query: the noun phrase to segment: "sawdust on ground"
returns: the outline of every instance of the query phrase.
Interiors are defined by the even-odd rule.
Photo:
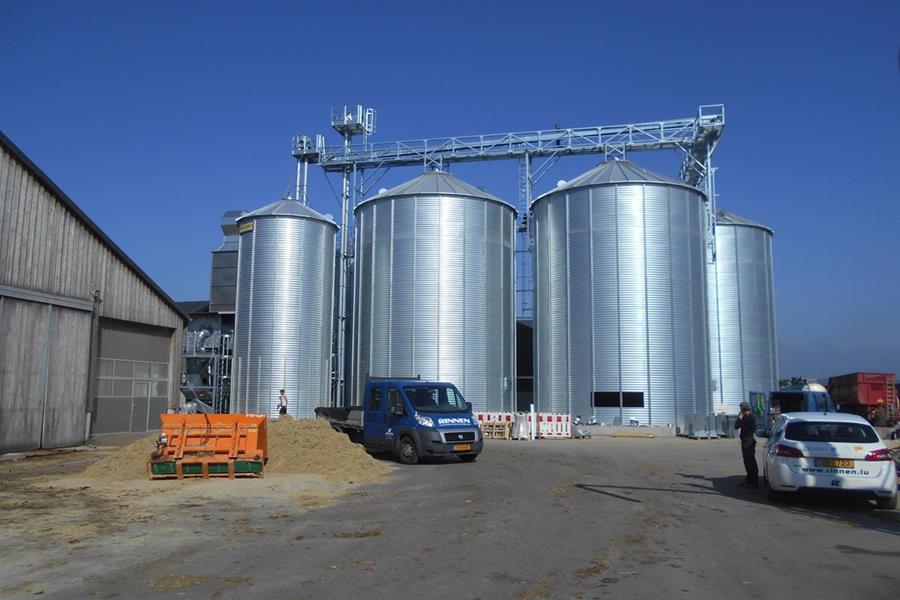
[[[278,420],[269,423],[268,434],[269,458],[265,472],[292,474],[321,474],[329,479],[359,483],[376,481],[391,470],[390,466],[366,453],[362,446],[351,442],[347,435],[333,430],[326,420],[297,420],[282,417]]]
[[[361,445],[351,442],[347,435],[333,430],[327,421],[311,419],[305,420],[295,420],[288,416],[268,421],[268,460],[264,470],[266,474],[322,475],[329,480],[357,483],[370,483],[376,481],[392,470],[391,466],[368,455]],[[80,476],[87,479],[117,482],[147,478],[147,463],[151,453],[155,450],[156,434],[140,439],[87,467]]]

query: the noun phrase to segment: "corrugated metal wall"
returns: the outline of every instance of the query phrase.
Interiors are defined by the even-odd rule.
[[[709,269],[710,329],[710,348],[711,376],[714,382],[713,401],[717,410],[723,409],[732,414],[737,412],[740,402],[748,400],[750,391],[766,393],[777,389],[776,343],[773,272],[772,233],[763,227],[724,222],[720,221],[716,229],[717,260]]]
[[[258,217],[248,216],[241,220],[242,225],[252,223],[252,229],[241,234],[239,261],[231,411],[278,415],[279,389],[285,389],[288,399],[288,413],[296,418],[312,418],[316,407],[331,404],[331,361],[334,246],[337,226],[329,221],[272,214]]]
[[[704,202],[699,192],[683,187],[655,184],[625,183],[562,190],[538,199],[533,206],[535,239],[535,371],[537,404],[540,410],[594,416],[608,423],[619,417],[660,425],[677,424],[686,415],[709,410],[704,237]],[[631,392],[643,394],[643,407],[594,407],[593,393],[617,394]]]
[[[89,399],[88,365],[90,361],[92,290],[99,290],[102,301],[97,307],[98,316],[164,327],[172,338],[167,363],[167,399],[174,404],[177,397],[177,357],[183,321],[179,313],[108,245],[50,187],[31,169],[3,144],[0,153],[0,286],[6,286],[3,301],[5,307],[2,368],[3,379],[0,383],[0,447],[60,446],[83,441],[85,412],[94,408],[94,399]],[[42,410],[43,435],[34,435],[35,406]],[[49,363],[45,387],[38,376]],[[41,395],[46,389],[47,401],[35,402],[35,394]],[[22,428],[29,433],[14,433]]]
[[[514,410],[515,332],[513,255],[515,214],[512,208],[499,202],[462,196],[421,195],[369,200],[356,208],[355,342],[353,350],[354,404],[360,404],[368,376],[415,376],[454,383],[476,410]]]

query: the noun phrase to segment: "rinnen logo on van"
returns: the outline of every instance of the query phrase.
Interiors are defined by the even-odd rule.
[[[438,425],[470,425],[471,421],[467,418],[438,418]]]

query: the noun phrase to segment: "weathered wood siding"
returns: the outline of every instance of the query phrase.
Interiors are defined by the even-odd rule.
[[[90,381],[92,314],[89,307],[75,311],[59,298],[92,301],[92,292],[99,289],[101,301],[97,306],[95,316],[164,329],[170,332],[167,381],[169,407],[177,404],[180,369],[179,355],[184,321],[169,299],[68,200],[62,192],[10,144],[8,148],[4,137],[0,146],[0,285],[8,287],[0,296],[4,315],[0,313],[0,450],[70,445],[83,442],[87,411],[97,411],[96,376]],[[53,296],[49,297],[22,296],[21,289]]]
[[[100,316],[176,329],[184,327],[179,314],[104,242],[12,155],[3,148],[0,157],[0,284],[30,289],[63,296],[90,299],[92,290],[101,289]]]
[[[0,296],[0,451],[61,447],[83,443],[86,423],[85,401],[88,385],[90,312],[70,309]]]

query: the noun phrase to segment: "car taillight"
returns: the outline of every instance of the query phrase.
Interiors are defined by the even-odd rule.
[[[892,457],[889,449],[885,448],[869,451],[865,457],[865,461],[891,461]]]
[[[802,458],[803,454],[800,450],[794,447],[789,446],[782,444],[778,444],[776,448],[776,456],[795,458]]]

